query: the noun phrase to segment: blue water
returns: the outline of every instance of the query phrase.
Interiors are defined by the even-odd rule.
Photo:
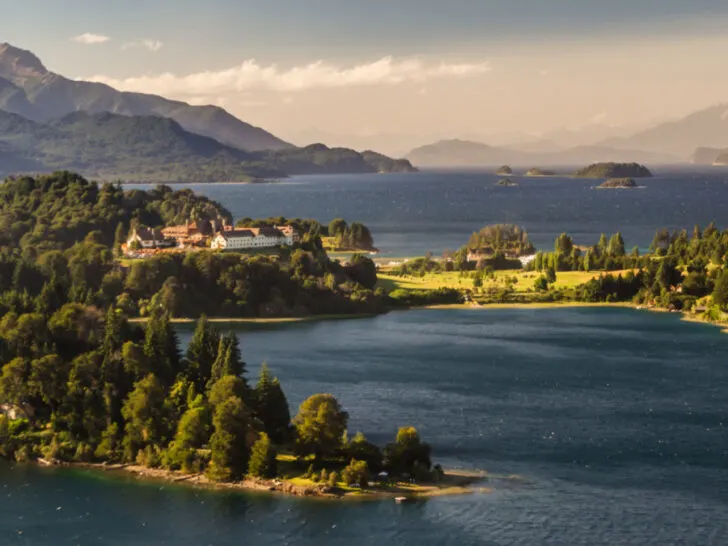
[[[244,355],[254,376],[264,359],[279,376],[294,408],[309,394],[325,391],[335,394],[351,415],[350,431],[360,430],[379,443],[390,440],[398,425],[415,425],[433,446],[434,458],[445,466],[521,475],[524,483],[492,481],[493,493],[434,499],[418,504],[332,502],[246,494],[232,494],[139,483],[130,478],[111,479],[94,473],[20,466],[0,466],[0,544],[47,545],[283,545],[591,545],[668,545],[725,546],[728,542],[728,337],[713,327],[681,322],[678,316],[617,309],[576,308],[547,310],[461,310],[400,312],[369,319],[289,325],[240,330]],[[184,342],[191,333],[185,328],[180,335]]]
[[[718,225],[726,224],[725,205],[728,201],[728,168],[704,168],[654,169],[656,178],[640,180],[645,189],[625,190],[594,190],[601,181],[564,178],[518,178],[520,187],[501,187],[493,185],[500,178],[487,172],[467,171],[430,171],[412,174],[307,176],[295,177],[277,184],[239,185],[195,185],[189,186],[223,203],[237,218],[279,216],[313,218],[326,223],[336,217],[363,222],[371,228],[377,245],[384,255],[398,256],[422,255],[429,250],[438,256],[445,248],[456,249],[464,245],[472,232],[490,223],[516,223],[526,227],[536,247],[552,250],[554,240],[562,231],[571,234],[579,244],[595,244],[602,232],[612,233],[621,230],[628,246],[648,247],[657,228],[690,229],[697,223],[704,226],[714,220]]]

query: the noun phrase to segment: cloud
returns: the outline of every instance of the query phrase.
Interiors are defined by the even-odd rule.
[[[596,114],[587,120],[587,123],[592,124],[602,124],[607,120],[608,116],[608,114],[604,112]]]
[[[255,59],[247,60],[237,66],[225,70],[201,72],[182,76],[171,73],[117,79],[101,75],[93,76],[88,80],[105,83],[120,90],[153,93],[172,96],[194,96],[217,95],[261,89],[290,93],[314,89],[324,89],[378,85],[396,85],[406,83],[423,83],[434,79],[463,78],[484,74],[491,71],[490,62],[472,63],[428,63],[417,58],[399,59],[389,56],[372,62],[348,66],[338,66],[321,60],[308,64],[283,69],[276,65],[261,65]]]
[[[121,48],[124,50],[139,48],[143,48],[148,50],[152,52],[157,52],[162,48],[164,44],[162,41],[149,39],[145,39],[136,41],[124,43]]]
[[[108,36],[90,33],[85,33],[74,37],[70,40],[86,45],[96,45],[106,43],[112,39]]]

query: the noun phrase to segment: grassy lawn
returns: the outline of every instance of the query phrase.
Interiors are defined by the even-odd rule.
[[[468,289],[473,289],[473,279],[468,272],[466,277],[462,277],[460,272],[447,272],[427,275],[423,277],[413,276],[400,277],[391,275],[381,271],[378,275],[379,281],[378,285],[388,291],[396,289],[419,290],[433,290],[441,288]],[[483,289],[506,287],[506,279],[515,277],[517,281],[514,286],[515,292],[532,292],[535,279],[541,274],[534,272],[526,272],[518,270],[497,271],[494,279],[484,279]],[[569,271],[567,272],[558,272],[555,287],[563,289],[573,288],[601,275],[602,272]],[[625,274],[627,271],[614,271],[611,275]]]

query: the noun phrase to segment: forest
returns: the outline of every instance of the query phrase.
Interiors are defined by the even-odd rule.
[[[391,476],[411,476],[423,481],[436,480],[441,470],[431,464],[429,447],[412,427],[402,427],[394,441],[382,450],[360,434],[347,438],[348,415],[334,395],[317,393],[303,401],[296,416],[291,420],[287,399],[278,379],[263,365],[257,383],[250,385],[238,338],[232,333],[221,334],[204,316],[200,319],[184,355],[167,313],[155,312],[144,328],[129,323],[121,310],[110,307],[105,311],[69,303],[48,318],[36,313],[5,315],[0,322],[0,346],[3,365],[0,375],[0,400],[7,415],[0,415],[0,455],[20,462],[40,458],[52,462],[119,462],[205,475],[212,481],[227,482],[252,477],[300,476],[335,487],[342,484],[363,486],[385,468]],[[279,452],[293,460],[284,471],[279,468]]]
[[[563,234],[556,238],[554,252],[538,254],[528,267],[544,274],[536,282],[543,288],[547,288],[560,271],[604,272],[599,276],[576,288],[574,298],[580,301],[593,302],[629,301],[633,303],[682,310],[704,306],[708,315],[719,315],[728,303],[728,272],[726,258],[728,250],[728,231],[720,231],[713,223],[703,229],[696,225],[690,235],[685,229],[678,232],[658,229],[647,253],[642,255],[636,246],[627,253],[622,235],[617,233],[609,237],[604,233],[596,245],[589,247],[578,247],[570,236]]]
[[[204,313],[213,316],[244,317],[298,316],[316,314],[369,313],[381,311],[386,302],[386,295],[375,290],[376,269],[369,257],[357,256],[346,266],[330,260],[323,248],[320,235],[326,228],[311,220],[292,220],[303,234],[301,243],[281,251],[282,256],[248,255],[205,251],[165,254],[127,263],[120,260],[120,247],[130,229],[136,225],[158,226],[205,220],[232,222],[231,214],[219,204],[189,190],[174,191],[164,185],[150,191],[124,190],[118,185],[98,185],[66,171],[52,175],[9,179],[0,188],[0,313],[15,312],[20,314],[34,312],[49,316],[69,302],[105,309],[114,305],[130,317],[147,316],[156,308],[163,308],[175,317],[197,317]],[[372,242],[368,230],[363,226],[357,233],[367,235],[363,240]]]

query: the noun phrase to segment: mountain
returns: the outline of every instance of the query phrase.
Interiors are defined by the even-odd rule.
[[[650,129],[639,132],[628,137],[612,138],[602,141],[601,145],[622,149],[629,148],[670,154],[678,157],[683,160],[687,160],[696,149],[708,147],[724,149],[728,148],[728,104],[721,104],[691,114],[681,119],[660,124]]]
[[[100,83],[71,80],[47,70],[39,58],[32,53],[5,43],[0,45],[0,109],[23,116],[34,121],[45,122],[78,111],[94,113],[108,112],[128,116],[160,116],[173,119],[187,131],[212,138],[224,144],[244,150],[290,149],[294,147],[262,129],[239,120],[221,108],[214,106],[194,106],[153,95],[122,92]]]
[[[363,154],[348,149],[330,149],[322,145],[286,150],[249,152],[225,145],[211,138],[189,132],[174,120],[155,116],[126,116],[108,113],[76,112],[47,123],[37,122],[0,110],[0,149],[6,156],[0,155],[0,170],[3,174],[55,170],[73,170],[87,177],[140,182],[190,182],[239,181],[259,177],[282,177],[288,174],[396,171],[413,170],[409,162],[391,159],[371,152]]]
[[[412,150],[406,157],[417,167],[473,167],[496,166],[504,164],[525,166],[544,165],[556,166],[609,161],[637,161],[645,163],[667,163],[676,161],[674,157],[658,153],[651,153],[638,150],[625,150],[595,146],[580,146],[554,152],[545,153],[525,152],[508,148],[495,147],[476,142],[459,140],[446,140]]]
[[[722,148],[698,147],[693,153],[690,159],[691,163],[699,165],[713,165],[717,159],[724,151]]]

